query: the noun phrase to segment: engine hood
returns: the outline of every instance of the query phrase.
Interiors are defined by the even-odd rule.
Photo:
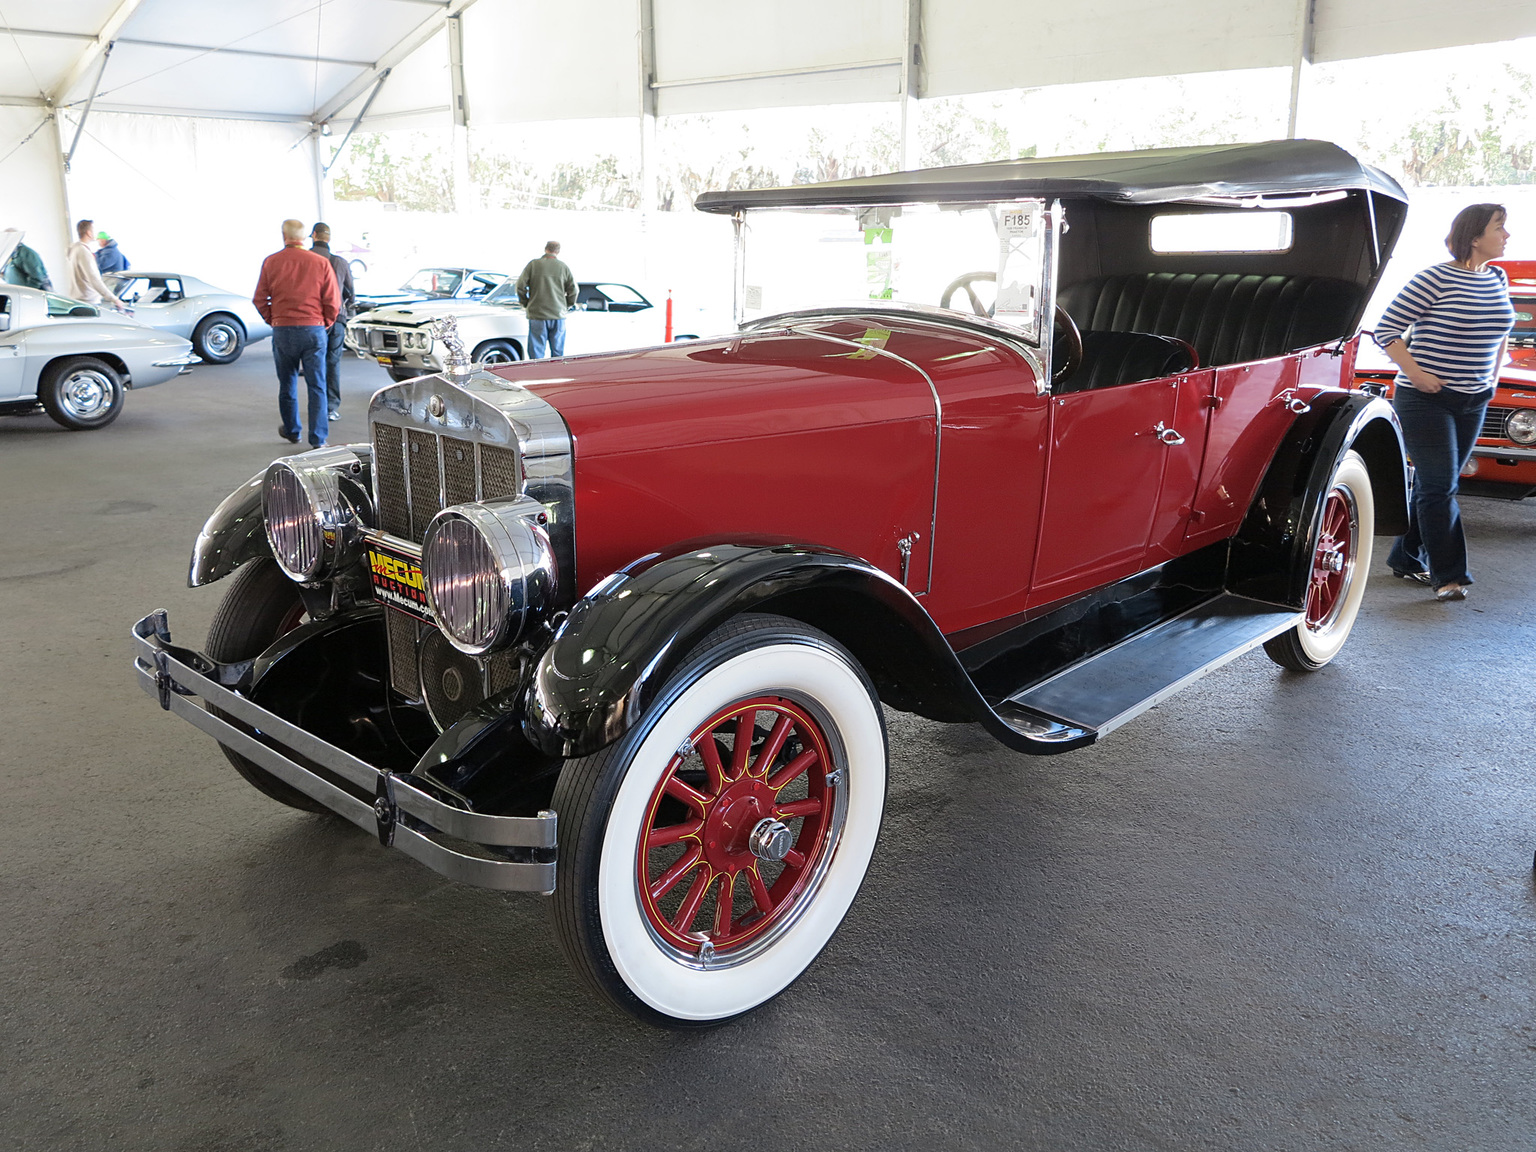
[[[407,327],[424,325],[434,319],[450,315],[459,318],[479,316],[501,316],[509,313],[521,315],[521,308],[510,305],[489,305],[476,301],[448,299],[425,299],[375,308],[360,315],[357,319],[370,323],[384,323]]]

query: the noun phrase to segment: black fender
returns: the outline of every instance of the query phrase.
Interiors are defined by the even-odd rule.
[[[188,586],[193,588],[210,584],[226,576],[251,559],[272,554],[266,535],[261,496],[266,468],[225,497],[208,518],[194,543],[189,566]],[[358,481],[372,493],[372,444],[347,444],[342,447],[356,455],[364,468]]]
[[[1300,608],[1304,603],[1311,554],[1316,544],[1323,504],[1334,472],[1345,453],[1353,448],[1363,458],[1370,476],[1376,508],[1376,535],[1399,535],[1408,529],[1407,457],[1397,416],[1385,400],[1360,392],[1321,395],[1311,402],[1313,410],[1299,417],[1277,450],[1232,546],[1228,588],[1245,596]]]
[[[641,561],[605,579],[574,607],[539,660],[523,702],[523,732],[529,743],[548,755],[569,758],[593,754],[621,737],[642,718],[687,656],[713,629],[741,612],[774,613],[799,620],[833,635],[861,663],[887,705],[941,721],[980,722],[1015,750],[1044,754],[1064,752],[1091,742],[1095,736],[1009,704],[1007,722],[987,703],[922,605],[902,584],[864,560],[835,550],[798,544],[720,543]]]

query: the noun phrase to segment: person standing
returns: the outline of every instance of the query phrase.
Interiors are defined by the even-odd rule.
[[[99,231],[96,236],[98,246],[95,256],[99,271],[104,275],[129,270],[131,265],[118,247],[117,241],[104,231]]]
[[[303,222],[291,219],[282,222],[283,249],[264,259],[253,301],[262,318],[272,327],[272,345],[279,386],[280,436],[291,443],[297,443],[302,430],[298,414],[297,377],[302,368],[308,391],[309,442],[314,448],[326,445],[329,429],[326,372],[326,333],[336,319],[340,306],[340,295],[335,276],[327,259],[303,248]]]
[[[346,259],[333,253],[330,248],[331,231],[327,223],[317,222],[311,230],[311,251],[326,257],[334,273],[340,294],[340,307],[336,319],[327,330],[326,376],[328,401],[328,420],[336,420],[340,414],[340,365],[344,348],[345,326],[355,313],[355,289],[351,267]]]
[[[126,311],[126,307],[104,282],[90,245],[95,223],[90,220],[79,220],[76,225],[77,239],[67,250],[63,291],[66,296],[91,304],[109,301],[117,309]]]
[[[17,232],[14,249],[3,264],[5,282],[12,284],[48,291],[52,291],[52,285],[40,256],[33,249],[21,242],[22,233]]]
[[[1514,318],[1505,272],[1489,263],[1503,254],[1509,237],[1503,205],[1474,203],[1456,215],[1445,243],[1453,259],[1416,274],[1386,309],[1374,337],[1397,366],[1393,401],[1415,471],[1408,531],[1394,543],[1387,562],[1394,575],[1432,586],[1438,601],[1464,600],[1473,581],[1468,569],[1466,541],[1456,497],[1460,473],[1469,458],[1494,392]]]
[[[543,255],[530,261],[521,272],[516,283],[518,298],[524,307],[529,329],[529,359],[546,356],[546,344],[553,357],[564,356],[565,316],[577,300],[577,287],[570,269],[558,257],[561,247],[557,241],[546,242]]]

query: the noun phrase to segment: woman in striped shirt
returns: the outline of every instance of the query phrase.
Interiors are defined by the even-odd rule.
[[[1503,255],[1508,238],[1505,208],[1495,204],[1475,204],[1457,214],[1446,242],[1453,261],[1430,267],[1414,276],[1389,306],[1376,329],[1375,339],[1400,369],[1395,379],[1394,403],[1415,473],[1409,531],[1396,541],[1387,561],[1395,576],[1431,585],[1438,601],[1462,600],[1472,579],[1467,569],[1466,543],[1456,496],[1459,474],[1469,458],[1494,390],[1514,316],[1504,272],[1488,262]]]

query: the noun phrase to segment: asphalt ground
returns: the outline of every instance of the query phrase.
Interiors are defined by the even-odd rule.
[[[1529,1149],[1536,1141],[1536,962],[1533,609],[1536,506],[1465,501],[1478,586],[1466,604],[1437,605],[1423,588],[1384,578],[1380,547],[1364,611],[1340,659],[1315,676],[1287,675],[1257,652],[1239,659],[1087,751],[1045,760],[1013,755],[980,731],[891,714],[892,777],[884,836],[861,896],[825,954],[788,993],[744,1021],[704,1034],[673,1034],[632,1023],[590,996],[562,961],[541,899],[457,887],[342,822],[283,809],[238,780],[210,739],[156,707],[130,676],[129,624],[164,606],[179,642],[200,644],[221,589],[185,587],[189,545],[215,502],[281,452],[269,348],[259,343],[240,361],[129,395],[124,415],[104,432],[68,433],[42,416],[0,419],[1,581],[0,723],[0,1148],[29,1150],[680,1149]],[[362,438],[367,394],[388,381],[377,367],[348,359],[336,442]]]

